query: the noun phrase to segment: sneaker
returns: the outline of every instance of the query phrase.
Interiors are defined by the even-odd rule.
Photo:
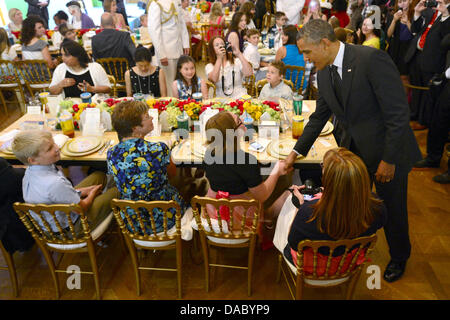
[[[433,177],[432,180],[438,183],[442,184],[446,184],[450,183],[450,175],[447,171],[446,173],[441,174]]]
[[[440,163],[438,162],[432,162],[427,158],[425,158],[415,163],[413,167],[413,170],[425,170],[431,168],[438,168],[440,167]]]

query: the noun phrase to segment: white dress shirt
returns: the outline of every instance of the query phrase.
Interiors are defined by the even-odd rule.
[[[339,50],[334,60],[333,65],[337,66],[337,71],[342,79],[343,61],[344,57],[345,45],[341,42],[339,42]]]
[[[276,3],[276,11],[280,11],[285,13],[288,20],[287,24],[291,24],[294,25],[299,24],[300,16],[300,12],[303,8],[305,1],[306,0],[277,0]]]

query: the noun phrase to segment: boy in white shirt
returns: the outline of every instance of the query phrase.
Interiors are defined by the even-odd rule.
[[[260,32],[256,29],[249,29],[246,34],[248,41],[247,45],[243,53],[244,57],[250,62],[253,68],[255,76],[255,81],[263,80],[266,76],[267,68],[263,68],[269,64],[261,60],[261,57],[258,51],[258,45],[260,37]]]
[[[292,90],[290,86],[284,83],[283,79],[286,69],[285,64],[281,61],[274,61],[269,64],[267,73],[266,78],[268,82],[262,89],[259,96],[259,100],[271,100],[271,98],[282,98],[288,100],[293,100],[293,94]]]
[[[282,30],[284,25],[287,23],[288,19],[285,13],[278,10],[275,14],[275,25],[271,28],[271,32],[273,33],[275,37],[274,42],[274,46],[275,50],[277,50],[283,45],[281,37]]]

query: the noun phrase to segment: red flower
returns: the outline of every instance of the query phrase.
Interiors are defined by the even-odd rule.
[[[79,110],[79,109],[78,105],[75,105],[72,107],[75,112],[78,112]]]

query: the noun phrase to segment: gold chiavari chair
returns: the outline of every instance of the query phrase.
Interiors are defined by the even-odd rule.
[[[58,269],[64,254],[69,253],[88,253],[92,271],[81,271],[81,273],[93,275],[95,284],[97,300],[101,297],[100,291],[99,270],[97,263],[97,247],[96,243],[100,241],[108,228],[112,220],[113,214],[111,213],[93,230],[91,230],[86,216],[80,206],[75,204],[59,204],[51,205],[19,203],[17,202],[12,205],[27,229],[32,235],[43,254],[50,270],[56,291],[56,296],[58,300],[60,296],[60,290],[57,273],[67,273],[67,269]],[[57,217],[67,220],[68,227],[63,229]],[[52,256],[52,252],[57,252],[62,254],[56,264]],[[71,216],[71,212],[79,216],[78,221],[74,222]],[[54,221],[56,226],[56,230],[52,229],[49,223],[50,219]]]
[[[224,37],[224,29],[225,29],[224,25],[210,24],[204,24],[206,25],[201,25],[201,34],[202,56],[202,61],[205,62],[207,61],[208,53],[208,46],[209,40],[215,36],[219,36]]]
[[[367,259],[374,247],[378,236],[374,233],[373,235],[349,240],[327,241],[321,241],[303,240],[298,244],[297,259],[298,263],[296,267],[286,259],[282,253],[279,254],[278,263],[277,282],[279,282],[282,273],[293,299],[302,300],[304,286],[319,288],[343,285],[348,284],[346,292],[346,299],[348,300],[352,298],[357,283]],[[334,258],[333,256],[335,249],[344,246],[345,250],[343,254]],[[322,247],[330,249],[328,255],[322,255],[317,251]]]
[[[31,96],[38,92],[48,91],[51,81],[51,73],[48,65],[45,60],[24,60],[14,62],[14,64],[18,70],[22,78],[25,82],[26,87]]]
[[[124,237],[129,250],[135,273],[137,294],[139,296],[141,292],[140,274],[140,270],[172,271],[177,273],[178,298],[182,298],[182,253],[181,230],[181,209],[178,203],[174,201],[134,201],[113,199],[112,204],[114,215]],[[176,249],[176,268],[166,268],[144,267],[139,260],[138,250],[172,250]],[[163,211],[163,230],[158,233],[155,222],[156,218],[153,209],[159,209]],[[175,210],[175,225],[170,231],[168,228],[168,216],[173,214]],[[169,209],[173,210],[170,213]]]
[[[263,87],[268,83],[267,79],[262,79],[257,82],[255,86],[256,92],[256,97],[260,97],[259,96]],[[282,79],[285,84],[290,86],[293,91],[294,91],[294,85],[291,80]]]
[[[96,60],[96,62],[102,65],[108,75],[114,76],[116,83],[115,88],[116,96],[119,91],[126,92],[125,78],[124,74],[129,68],[128,60],[125,58],[101,58]]]
[[[17,275],[13,258],[12,254],[7,251],[4,247],[1,241],[0,242],[0,252],[3,252],[2,253],[7,265],[7,267],[1,267],[0,265],[0,270],[5,270],[9,272],[10,277],[13,289],[14,296],[18,298],[18,286]]]
[[[248,95],[249,95],[255,98],[256,96],[255,79],[255,75],[253,74],[249,76],[244,78],[243,81],[243,85],[247,90]]]
[[[117,83],[115,77],[112,75],[108,75],[108,80],[110,81],[112,88],[111,87],[111,92],[113,97],[117,97],[118,92],[117,91]]]
[[[196,196],[192,199],[191,204],[199,233],[203,253],[206,285],[206,290],[208,293],[210,286],[210,267],[221,267],[247,270],[248,276],[248,295],[251,295],[251,285],[253,269],[254,253],[256,245],[259,215],[261,211],[261,207],[257,200],[242,200],[214,199]],[[249,248],[247,266],[240,266],[210,263],[209,258],[210,247],[235,248]],[[228,209],[228,217],[226,217],[224,210]],[[213,210],[216,216],[210,215]]]
[[[305,67],[289,65],[286,65],[286,70],[285,77],[286,79],[291,81],[294,85],[294,89],[298,87],[297,92],[302,95],[305,78]]]
[[[262,20],[262,25],[261,30],[269,30],[274,24],[274,15],[269,12],[266,12],[263,17]]]
[[[212,82],[210,80],[206,80],[206,84],[208,89],[208,94],[211,88],[213,90],[213,94],[212,98],[215,98],[216,96],[216,85]]]
[[[0,99],[7,117],[9,116],[7,104],[13,104],[17,103],[21,108],[22,113],[25,113],[25,98],[20,79],[19,75],[15,66],[13,62],[6,60],[0,60]],[[8,92],[12,91],[14,96],[16,97],[16,101],[10,102],[5,100],[3,92]]]

